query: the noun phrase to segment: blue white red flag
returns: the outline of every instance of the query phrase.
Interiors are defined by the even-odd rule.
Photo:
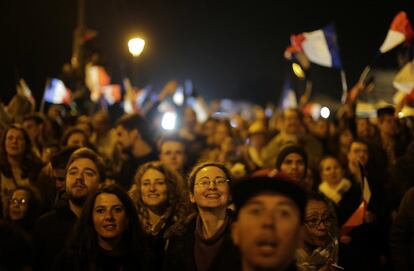
[[[68,104],[71,102],[71,98],[70,91],[61,80],[54,78],[50,79],[48,79],[45,90],[44,95],[44,100],[47,102],[55,104]]]
[[[106,85],[102,87],[103,97],[107,103],[107,104],[112,105],[118,102],[120,102],[122,97],[121,92],[121,86],[118,84],[109,84],[111,85]]]
[[[281,96],[279,108],[280,107],[284,109],[291,108],[297,108],[298,105],[297,100],[296,94],[292,87],[291,82],[289,77],[288,76],[285,80],[283,87]]]
[[[307,57],[310,61],[319,65],[327,67],[337,68],[341,69],[342,67],[341,61],[339,53],[339,47],[337,41],[337,37],[335,29],[333,25],[329,25],[321,29],[310,32],[306,32],[296,35],[291,35],[291,43],[293,47],[292,49],[299,50],[303,51]]]

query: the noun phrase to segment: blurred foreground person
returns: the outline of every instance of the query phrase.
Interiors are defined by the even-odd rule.
[[[254,177],[249,179],[240,181],[235,185],[233,195],[237,216],[236,220],[232,225],[232,237],[235,244],[240,250],[241,254],[241,263],[242,267],[239,269],[234,268],[230,270],[254,271],[262,270],[285,271],[297,270],[295,263],[295,254],[297,249],[302,246],[304,235],[304,221],[306,202],[306,194],[300,187],[280,177],[275,178],[263,177]]]

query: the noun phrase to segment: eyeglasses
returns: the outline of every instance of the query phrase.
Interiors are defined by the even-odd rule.
[[[231,181],[224,177],[217,177],[216,179],[212,180],[206,177],[200,179],[194,184],[196,185],[203,188],[207,188],[210,187],[211,183],[218,187],[218,186],[222,186],[226,184],[226,183]]]
[[[321,218],[313,217],[308,219],[307,220],[306,218],[305,223],[308,227],[315,228],[317,227],[322,223],[327,227],[331,225],[332,221],[332,217],[327,217]]]
[[[24,198],[20,199],[12,198],[13,199],[9,199],[9,204],[11,205],[26,206],[28,203],[29,202],[25,199]]]

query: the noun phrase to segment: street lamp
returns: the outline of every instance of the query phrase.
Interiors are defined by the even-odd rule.
[[[133,38],[128,41],[128,45],[129,51],[134,57],[138,57],[142,52],[145,46],[145,40],[144,40],[140,38]]]

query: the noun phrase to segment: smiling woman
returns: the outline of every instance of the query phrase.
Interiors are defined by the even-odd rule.
[[[111,185],[102,187],[88,198],[84,206],[80,217],[75,226],[71,239],[67,248],[58,259],[57,263],[53,269],[57,270],[146,270],[144,262],[146,258],[145,251],[143,248],[143,236],[136,212],[136,208],[126,192],[120,187],[116,185]]]
[[[164,248],[165,244],[164,235],[165,231],[172,225],[186,216],[190,210],[188,202],[183,196],[185,195],[183,178],[175,171],[159,161],[155,161],[146,163],[139,168],[135,176],[135,183],[132,187],[129,193],[131,197],[136,204],[141,224],[145,232],[145,236],[152,253],[155,257],[156,261],[152,263],[153,270],[159,270],[162,265],[164,254]]]
[[[237,270],[239,255],[231,240],[230,233],[230,223],[233,217],[233,213],[228,207],[231,201],[230,190],[232,183],[232,177],[230,172],[223,164],[215,162],[207,162],[196,165],[189,175],[189,199],[197,207],[197,212],[176,224],[166,234],[168,238],[164,266],[164,270]]]

